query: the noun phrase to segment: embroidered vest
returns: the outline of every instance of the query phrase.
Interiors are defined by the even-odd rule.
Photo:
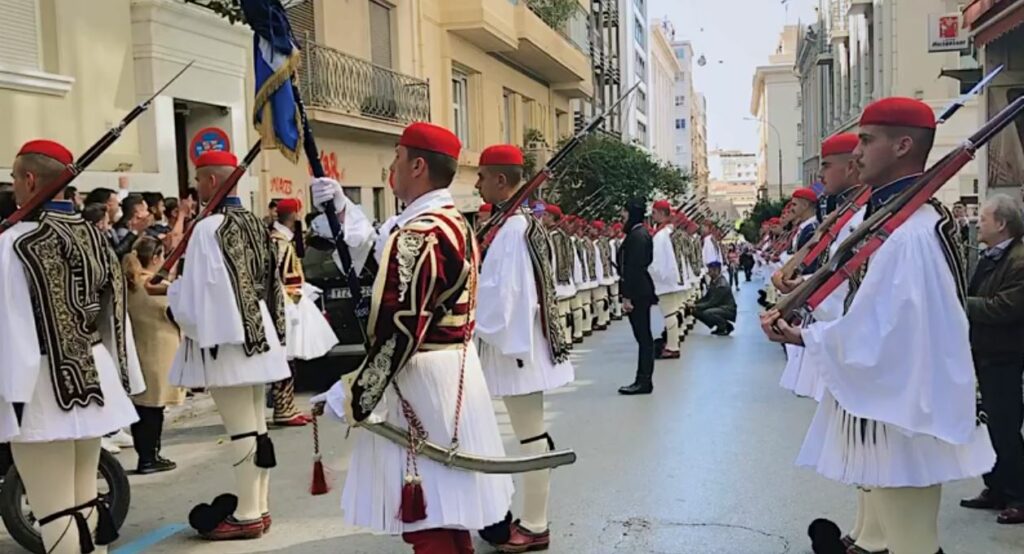
[[[554,275],[550,262],[552,253],[552,245],[546,232],[536,218],[524,211],[523,215],[528,223],[526,234],[527,244],[535,278],[540,309],[543,332],[548,342],[551,358],[555,364],[566,362],[569,357],[569,344],[564,341],[563,323],[558,313]]]

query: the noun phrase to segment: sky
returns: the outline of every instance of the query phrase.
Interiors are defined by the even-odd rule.
[[[758,124],[754,121],[745,121],[743,117],[753,117],[750,112],[753,76],[758,65],[766,65],[775,48],[784,25],[800,22],[806,25],[817,19],[814,10],[819,0],[787,0],[788,12],[781,0],[648,0],[648,19],[661,19],[667,16],[675,27],[677,40],[691,40],[694,50],[694,59],[705,56],[708,64],[701,68],[694,63],[694,87],[707,97],[708,149],[738,149],[756,153]]]

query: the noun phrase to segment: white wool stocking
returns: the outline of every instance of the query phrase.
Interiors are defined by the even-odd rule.
[[[869,552],[881,552],[886,550],[886,538],[879,520],[879,509],[878,505],[879,499],[873,490],[858,490],[858,508],[859,532],[855,537],[857,546]]]
[[[542,532],[548,530],[548,502],[550,490],[550,470],[541,470],[523,474],[523,511],[519,523],[528,530],[534,532]],[[520,442],[540,436],[545,433],[543,391],[527,395],[503,397],[515,435]],[[546,438],[519,445],[523,455],[541,454],[548,451],[548,442]]]
[[[26,496],[36,518],[42,518],[78,506],[95,499],[98,493],[97,476],[100,452],[100,438],[73,441],[61,441],[41,443],[12,443],[12,454],[25,488]],[[72,516],[59,518],[40,528],[47,553],[56,554],[79,554],[81,550],[77,526]],[[83,509],[91,533],[95,531],[99,516],[94,507]],[[96,545],[95,554],[106,554],[109,549],[105,546]]]
[[[265,400],[262,395],[263,385],[209,389],[229,436],[234,436],[254,432],[265,432]],[[255,465],[256,438],[252,436],[230,441],[229,446],[231,453],[230,459],[235,475],[238,506],[234,515],[238,521],[251,521],[262,517],[263,494],[262,475],[265,471]]]
[[[890,554],[936,554],[939,550],[937,522],[941,496],[941,484],[929,487],[919,488],[876,488],[871,491],[869,503],[874,500]]]

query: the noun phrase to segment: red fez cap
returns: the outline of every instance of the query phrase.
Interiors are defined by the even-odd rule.
[[[563,216],[563,213],[559,206],[553,204],[549,204],[545,206],[545,211],[550,214],[556,216],[560,218]]]
[[[406,147],[438,153],[457,159],[461,150],[461,143],[457,136],[446,128],[428,123],[418,122],[408,125],[399,140],[399,144]]]
[[[653,209],[663,210],[667,210],[671,211],[671,204],[666,200],[659,200],[654,202]]]
[[[479,166],[503,165],[512,166],[520,166],[524,164],[524,160],[522,152],[516,145],[495,145],[487,148],[480,154]]]
[[[302,207],[301,200],[294,198],[283,198],[278,201],[277,208],[278,213],[297,213],[301,211]]]
[[[900,97],[889,97],[871,103],[864,109],[859,122],[860,126],[871,125],[909,127],[931,129],[936,129],[936,120],[932,108],[923,102],[912,98]]]
[[[859,143],[859,137],[854,133],[840,133],[827,138],[822,142],[821,149],[821,156],[825,157],[842,154],[851,154]]]
[[[612,229],[615,230],[620,230],[623,228],[623,224],[620,222],[616,222],[612,224]]]
[[[227,166],[236,167],[238,163],[235,155],[228,151],[213,150],[202,153],[198,158],[195,164],[196,168],[211,166]]]
[[[605,226],[604,222],[600,220],[595,220],[592,224],[593,227],[598,230],[604,230]]]
[[[19,151],[17,156],[28,154],[36,154],[46,156],[66,165],[73,163],[73,156],[69,150],[62,145],[54,141],[46,140],[33,140],[25,143]]]
[[[817,197],[816,193],[812,190],[808,188],[801,188],[794,191],[792,197],[793,200],[800,199],[808,201],[813,204],[817,203]]]
[[[491,213],[493,209],[493,208],[492,204],[488,203],[482,203],[478,210],[479,213]]]
[[[781,219],[778,217],[773,217],[768,220],[768,224],[771,225],[777,224],[781,222]]]

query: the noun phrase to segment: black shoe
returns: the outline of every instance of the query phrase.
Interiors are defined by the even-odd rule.
[[[990,489],[986,488],[977,496],[973,498],[963,499],[959,502],[961,507],[973,509],[996,510],[1004,510],[1007,506],[1006,501],[997,495]]]
[[[174,462],[158,455],[154,460],[144,461],[140,460],[137,467],[136,473],[140,475],[145,475],[169,471],[173,470],[177,468],[177,464]]]
[[[718,336],[728,336],[733,332],[734,328],[732,325],[728,324],[723,328],[717,328],[710,334]]]
[[[626,395],[632,395],[651,394],[653,391],[653,385],[643,385],[636,383],[631,384],[618,389],[619,394]]]

